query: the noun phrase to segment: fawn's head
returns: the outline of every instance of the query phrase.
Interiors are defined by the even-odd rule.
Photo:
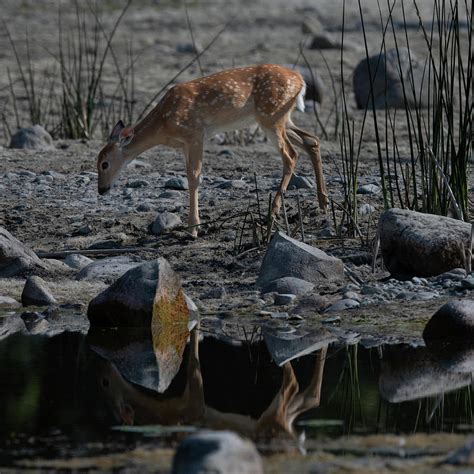
[[[107,143],[100,152],[97,159],[98,179],[98,191],[100,195],[107,193],[117,179],[121,170],[126,163],[126,161],[123,150],[133,139],[134,135],[133,127],[129,126],[126,127],[120,119],[113,129]]]

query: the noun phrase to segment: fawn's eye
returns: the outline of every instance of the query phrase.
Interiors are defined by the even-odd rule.
[[[103,162],[101,166],[102,170],[104,170],[104,171],[108,169],[109,165],[109,163],[107,162]]]

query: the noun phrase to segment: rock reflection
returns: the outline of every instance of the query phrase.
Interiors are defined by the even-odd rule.
[[[382,398],[390,402],[395,403],[443,394],[471,384],[471,373],[461,373],[447,370],[433,355],[427,347],[400,346],[390,346],[384,349],[379,381],[379,388]]]
[[[143,357],[145,345],[127,342],[123,351],[99,346],[97,334],[92,333],[90,339],[91,347],[103,357],[109,357],[98,367],[96,378],[101,392],[117,421],[126,424],[196,425],[211,429],[229,429],[251,438],[268,441],[274,439],[300,441],[294,425],[297,417],[308,410],[319,406],[323,376],[328,344],[327,339],[320,337],[309,382],[303,390],[301,390],[291,362],[287,360],[282,363],[282,380],[279,388],[259,416],[255,417],[237,412],[223,411],[206,404],[204,386],[199,357],[199,330],[196,326],[191,332],[189,348],[186,361],[185,386],[181,394],[168,396],[144,390],[128,380],[141,381],[126,364],[126,358],[116,356],[125,352],[133,356],[128,349],[140,346],[142,355],[140,359],[149,361],[149,357]],[[168,386],[177,371],[174,365],[160,364],[158,372],[161,380],[165,379]],[[156,354],[156,332],[153,332],[152,344]],[[116,363],[120,365],[129,376],[123,376]],[[107,339],[102,330],[102,337],[105,343]],[[162,382],[152,384],[160,388]],[[180,341],[184,333],[179,333]],[[132,363],[137,370],[138,365]],[[151,387],[146,380],[146,386]],[[113,344],[117,344],[116,337]],[[150,345],[150,336],[147,341]]]

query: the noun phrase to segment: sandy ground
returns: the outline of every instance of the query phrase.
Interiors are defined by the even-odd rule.
[[[266,209],[269,194],[274,192],[281,175],[281,159],[259,131],[250,144],[240,144],[232,134],[206,143],[201,200],[201,220],[210,223],[195,242],[183,230],[162,236],[153,236],[148,229],[159,211],[173,211],[186,221],[188,208],[187,191],[172,200],[159,198],[166,180],[173,175],[185,176],[182,154],[170,149],[157,148],[147,152],[125,172],[116,189],[108,197],[97,196],[95,159],[103,143],[99,138],[89,141],[58,140],[54,151],[24,151],[7,149],[7,128],[0,129],[0,180],[0,224],[36,251],[81,250],[106,240],[124,246],[137,246],[144,249],[138,255],[143,258],[166,257],[181,276],[186,290],[208,313],[231,312],[255,314],[255,303],[259,298],[254,285],[264,250],[252,250],[250,226],[240,240],[244,212],[256,203],[254,176],[258,177],[261,206]],[[319,25],[321,29],[339,36],[342,22],[342,1],[291,1],[194,2],[187,7],[196,42],[205,46],[229,19],[234,18],[216,43],[199,61],[204,74],[229,67],[268,62],[284,64],[303,63],[299,50],[303,22]],[[122,60],[128,43],[138,55],[135,74],[136,111],[140,111],[153,95],[193,58],[193,53],[180,52],[191,40],[184,6],[178,2],[150,1],[133,1],[118,31],[114,47]],[[350,85],[353,69],[365,55],[357,1],[346,3],[346,45],[341,76],[340,50],[325,50],[323,58],[320,52],[304,48],[304,55],[325,83],[324,101],[317,109],[330,135],[321,145],[330,198],[341,204],[343,198],[340,174],[342,167],[339,141],[332,134],[334,130],[334,97],[330,84],[333,77],[338,92],[343,78],[347,85],[349,110],[357,131],[364,114],[356,109]],[[323,215],[317,210],[315,189],[288,192],[287,205],[292,232],[298,229],[296,197],[298,193],[306,215],[304,223],[307,241],[335,255],[344,257],[346,265],[364,282],[387,276],[383,271],[371,276],[368,265],[378,216],[383,208],[382,195],[359,195],[359,205],[370,203],[377,210],[369,217],[360,217],[363,239],[325,238],[324,229],[334,227],[333,214]],[[24,54],[25,28],[30,36],[32,65],[39,72],[54,62],[48,52],[57,50],[57,2],[7,1],[2,2],[2,14],[20,53]],[[104,283],[77,283],[72,272],[63,271],[58,265],[45,276],[61,302],[77,302],[85,304],[104,287]],[[396,311],[408,315],[394,321],[394,310],[387,306],[388,327],[419,336],[422,325],[442,300],[417,305],[397,303]],[[6,35],[3,31],[0,40],[0,106],[12,130],[15,122],[9,96],[7,69],[18,78],[13,54]],[[369,119],[362,144],[358,178],[360,184],[378,183],[380,179],[373,125]],[[376,53],[381,49],[380,14],[375,0],[362,2],[369,52]],[[341,316],[349,322],[358,321],[360,326],[374,327],[381,308],[375,307]],[[294,112],[294,122],[323,136],[309,104],[307,113]],[[24,279],[0,281],[0,294],[19,298]],[[118,3],[102,2],[105,28],[110,28],[120,12]],[[413,26],[409,31],[413,51],[423,59],[426,55],[421,32]],[[63,25],[72,29],[75,11],[70,2],[61,2]],[[203,295],[222,285],[229,296],[223,301],[203,300]],[[401,154],[408,152],[406,128],[400,119],[397,132]],[[311,163],[303,155],[298,164],[297,173],[313,179]],[[339,287],[329,286],[318,289],[330,301],[339,298]],[[432,0],[418,1],[421,18],[430,19]],[[196,62],[179,77],[178,82],[197,77],[200,70]],[[416,26],[417,12],[411,3],[406,10],[408,23]],[[110,64],[105,73],[112,84],[117,78]],[[29,125],[24,103],[20,111],[23,125]],[[84,226],[89,226],[88,236],[77,235]],[[402,21],[402,10],[396,9],[394,19]],[[336,208],[336,223],[341,221],[342,213]],[[382,5],[382,18],[386,18],[386,5]],[[406,321],[413,321],[414,325],[405,330]],[[221,185],[230,181],[229,189],[222,189]],[[389,34],[386,46],[394,45]],[[143,181],[141,187],[133,187],[136,181]],[[149,210],[138,211],[144,203]]]

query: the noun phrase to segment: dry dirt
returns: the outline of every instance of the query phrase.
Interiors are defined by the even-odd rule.
[[[144,153],[137,162],[124,172],[117,188],[109,196],[99,197],[96,191],[95,159],[102,145],[101,140],[77,141],[58,139],[54,151],[25,151],[8,149],[7,131],[4,126],[0,134],[0,193],[1,199],[0,224],[37,252],[49,252],[69,249],[82,250],[107,239],[122,246],[143,248],[138,254],[142,258],[166,257],[181,276],[187,292],[196,299],[205,313],[231,312],[253,316],[262,308],[254,285],[264,251],[253,247],[248,223],[242,240],[243,212],[256,203],[254,176],[258,178],[260,205],[266,210],[269,195],[280,180],[281,166],[278,154],[258,131],[250,144],[242,145],[230,134],[226,143],[215,139],[206,144],[203,182],[201,186],[201,214],[203,222],[210,222],[197,240],[192,240],[185,231],[178,231],[162,236],[153,236],[148,229],[159,211],[174,211],[186,221],[188,205],[186,190],[175,200],[158,199],[166,179],[174,175],[185,176],[183,156],[174,150],[159,148]],[[211,73],[229,67],[268,62],[284,64],[303,63],[299,51],[303,21],[320,22],[321,28],[340,35],[343,1],[266,1],[194,2],[187,6],[197,44],[206,45],[229,18],[233,20],[212,48],[200,58],[203,73]],[[149,98],[193,58],[193,53],[178,52],[178,45],[190,44],[190,33],[182,3],[136,0],[130,7],[117,34],[114,46],[119,57],[130,42],[138,56],[135,73],[136,110],[140,111]],[[298,230],[296,198],[298,193],[306,212],[304,224],[307,242],[342,257],[355,276],[366,282],[386,276],[383,271],[371,276],[368,261],[377,219],[383,207],[381,194],[359,196],[359,205],[368,203],[376,207],[375,215],[359,218],[364,241],[323,237],[324,229],[333,226],[333,214],[322,215],[316,207],[316,192],[312,190],[288,191],[287,203],[291,230]],[[2,16],[21,53],[26,29],[30,38],[33,67],[40,71],[53,61],[49,52],[57,49],[57,2],[6,1],[2,2]],[[343,323],[371,332],[376,329],[418,339],[424,322],[441,303],[442,299],[416,305],[401,302],[383,309],[378,305],[342,314]],[[346,43],[350,46],[344,53],[344,79],[348,85],[348,107],[358,131],[364,114],[357,110],[350,88],[352,70],[365,55],[357,1],[346,1]],[[324,102],[318,109],[323,121],[330,116],[327,128],[330,136],[334,129],[334,98],[331,86],[331,74],[338,92],[342,80],[339,50],[324,50],[325,66],[321,53],[305,48],[304,55],[325,83]],[[85,304],[104,287],[104,283],[77,283],[72,272],[65,272],[57,267],[45,276],[61,303],[76,302]],[[340,204],[343,199],[340,175],[342,167],[340,147],[337,138],[322,139],[322,154],[330,197]],[[0,37],[0,108],[4,107],[6,120],[14,128],[14,119],[9,94],[7,69],[17,78],[17,67],[6,35],[3,31]],[[377,183],[380,178],[372,122],[369,118],[362,146],[358,177],[360,184]],[[362,2],[370,52],[375,54],[380,48],[380,19],[376,0]],[[19,299],[24,279],[0,280],[0,294]],[[120,12],[119,2],[100,2],[104,23],[108,29]],[[308,130],[320,131],[309,103],[306,114],[295,112],[294,120]],[[426,53],[420,31],[411,28],[412,48],[422,58]],[[62,3],[63,26],[74,27],[74,9],[69,1]],[[224,300],[203,300],[203,295],[216,286],[223,286],[228,294]],[[406,128],[400,120],[397,134],[402,154],[408,150]],[[297,174],[313,178],[309,160],[302,156],[297,167]],[[176,81],[183,81],[201,74],[195,62]],[[431,17],[432,0],[418,1],[424,19]],[[337,286],[319,289],[330,301],[339,298]],[[411,4],[407,9],[408,20],[414,25],[418,19]],[[34,182],[47,172],[54,177],[50,182]],[[77,236],[77,231],[87,225],[91,228],[88,236]],[[227,190],[218,187],[229,180],[240,180]],[[111,82],[115,80],[113,67],[105,70]],[[20,110],[23,125],[29,125],[25,110]],[[139,180],[146,181],[138,188],[125,187]],[[341,222],[342,213],[335,208],[336,221]],[[144,213],[137,210],[144,203],[150,207]],[[401,20],[401,12],[397,10],[394,18]]]

